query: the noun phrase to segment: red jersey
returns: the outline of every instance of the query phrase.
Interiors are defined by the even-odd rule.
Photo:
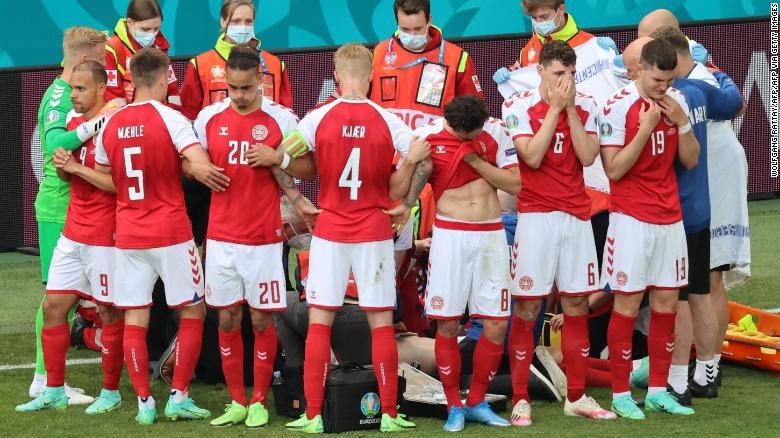
[[[682,219],[677,182],[674,167],[678,146],[678,127],[663,114],[646,143],[640,156],[632,168],[618,181],[610,181],[611,193],[611,207],[609,211],[622,213],[644,222],[656,224],[673,224]],[[600,141],[602,148],[621,148],[630,143],[637,134],[639,127],[638,116],[644,101],[637,90],[636,85],[632,82],[607,100],[600,113]],[[675,99],[688,115],[689,110],[682,93],[670,87],[666,94]]]
[[[70,199],[63,235],[69,239],[80,243],[97,246],[114,246],[115,242],[114,237],[116,221],[116,199],[114,194],[103,191],[80,177],[72,174],[71,179]],[[74,158],[83,165],[91,169],[95,168],[95,157],[96,151],[93,139],[89,139],[73,152]],[[71,131],[87,120],[83,115],[72,110],[67,117],[67,129]]]
[[[316,150],[316,160],[320,185],[319,206],[323,211],[317,219],[313,234],[328,241],[351,243],[377,241],[391,239],[393,235],[391,217],[381,211],[390,207],[389,190],[389,181],[393,166],[393,157],[396,151],[404,158],[407,154],[411,138],[411,130],[396,116],[369,100],[353,100],[339,99],[312,111],[299,122],[298,130],[311,152]]]
[[[280,204],[280,189],[270,169],[266,167],[250,168],[245,154],[250,147],[259,142],[275,149],[280,144],[285,134],[294,131],[298,120],[292,111],[263,97],[261,108],[249,114],[243,115],[236,112],[230,105],[230,99],[208,106],[201,111],[194,124],[196,133],[201,143],[208,151],[214,164],[225,169],[225,175],[231,179],[230,187],[224,192],[212,193],[207,238],[216,240],[247,245],[262,245],[283,242],[281,215],[279,208],[273,208]]]
[[[556,128],[541,163],[537,169],[533,169],[520,159],[520,167],[523,178],[523,189],[518,195],[517,211],[521,213],[563,211],[583,220],[590,219],[591,201],[585,191],[583,175],[583,167],[575,153],[570,132],[568,116],[565,110],[559,114]],[[520,94],[505,102],[502,108],[503,118],[513,140],[522,137],[530,138],[540,131],[550,105],[542,99],[538,88]],[[579,92],[575,98],[575,108],[587,134],[597,135],[597,106],[594,99]]]
[[[95,160],[99,164],[111,167],[112,179],[116,188],[117,209],[116,246],[120,248],[138,249],[166,247],[192,240],[191,224],[186,213],[182,188],[179,154],[189,147],[196,146],[200,147],[190,122],[180,113],[156,101],[147,101],[128,105],[111,116],[95,139],[97,153]]]
[[[500,120],[491,118],[484,124],[483,132],[472,140],[465,142],[458,139],[444,129],[444,119],[440,118],[423,127],[416,129],[412,135],[427,140],[431,146],[431,158],[433,165],[433,171],[429,179],[433,189],[434,196],[437,201],[445,190],[457,188],[483,177],[464,161],[463,157],[469,153],[476,152],[492,165],[501,168],[510,168],[518,166],[517,155],[512,141],[504,125]]]

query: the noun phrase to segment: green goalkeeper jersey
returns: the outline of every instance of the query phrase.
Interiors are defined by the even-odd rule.
[[[35,202],[36,220],[42,222],[64,223],[66,216],[70,192],[70,184],[59,178],[52,160],[52,153],[59,137],[66,133],[67,115],[73,107],[70,96],[71,88],[67,82],[58,77],[46,91],[40,104],[37,116],[41,145],[41,149],[44,161],[43,176]]]

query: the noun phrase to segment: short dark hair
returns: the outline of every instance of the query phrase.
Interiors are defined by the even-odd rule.
[[[258,71],[260,63],[258,51],[245,45],[240,45],[232,48],[226,64],[226,69],[245,71],[249,71],[251,70]]]
[[[456,131],[467,133],[472,132],[479,128],[483,127],[485,122],[489,117],[489,113],[485,101],[477,96],[471,95],[462,95],[457,97],[445,106],[444,117],[451,128]]]
[[[104,66],[98,62],[93,60],[85,60],[74,67],[72,71],[75,72],[88,72],[92,74],[93,79],[99,83],[107,83],[107,74]]]
[[[524,14],[530,14],[534,12],[539,8],[544,7],[548,7],[552,9],[557,10],[561,5],[565,4],[565,0],[522,0],[521,3]]]
[[[127,10],[126,17],[134,21],[143,21],[155,18],[163,19],[162,11],[157,1],[158,0],[132,0],[129,4]]]
[[[666,41],[672,46],[678,55],[690,57],[690,48],[688,40],[684,34],[678,29],[671,26],[664,26],[655,30],[650,36],[651,38]]]
[[[399,10],[408,15],[416,14],[423,10],[426,20],[430,20],[430,15],[431,9],[430,4],[430,0],[394,0],[394,15],[398,21],[398,14]]]
[[[130,68],[133,85],[137,87],[148,87],[154,85],[154,80],[161,74],[166,74],[170,66],[170,60],[166,54],[154,47],[141,49],[133,55],[130,61]]]
[[[655,39],[645,44],[641,51],[640,62],[644,67],[657,67],[659,70],[668,71],[674,70],[677,66],[677,56],[674,47],[667,41],[659,39]]]
[[[566,42],[558,40],[553,40],[545,43],[540,52],[539,59],[539,63],[545,67],[549,66],[553,61],[557,60],[563,65],[568,67],[569,66],[576,65],[576,54],[573,48]]]

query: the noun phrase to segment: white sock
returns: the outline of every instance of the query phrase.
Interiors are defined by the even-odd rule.
[[[144,406],[151,409],[155,409],[155,401],[153,397],[149,396],[145,401],[140,397],[138,397],[138,407],[140,411]]]
[[[714,381],[717,374],[717,365],[714,359],[704,361],[696,359],[696,366],[694,374],[693,379],[696,383],[702,386]]]
[[[667,388],[665,387],[648,387],[647,395],[649,396],[662,392],[667,391]]]
[[[669,371],[667,382],[672,388],[675,392],[682,394],[686,391],[688,384],[688,365],[671,365]]]
[[[627,392],[613,393],[613,400],[626,396],[631,396],[631,391]]]
[[[714,354],[713,360],[715,361],[716,367],[720,368],[719,367],[719,366],[721,358],[721,354]]]
[[[173,389],[171,393],[172,400],[176,403],[180,403],[187,399],[187,393],[188,392],[179,390]]]

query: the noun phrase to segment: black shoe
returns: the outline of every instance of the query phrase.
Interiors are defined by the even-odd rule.
[[[715,367],[717,368],[717,372],[715,380],[717,387],[721,387],[722,385],[722,375],[723,369],[719,364]]]
[[[718,391],[717,382],[715,381],[708,382],[706,385],[699,385],[696,381],[692,379],[689,384],[688,390],[693,397],[698,398],[718,398]]]
[[[690,389],[686,388],[685,393],[679,393],[674,390],[671,386],[667,385],[667,390],[681,405],[686,406],[692,406],[692,394]]]
[[[91,326],[91,324],[85,320],[78,314],[74,317],[72,327],[70,333],[70,342],[72,346],[79,350],[86,348],[86,344],[84,340],[84,329]]]
[[[530,366],[530,375],[528,385],[528,390],[530,397],[534,400],[544,400],[552,402],[561,402],[563,399],[555,386],[545,374],[545,372],[538,369],[533,365]]]

